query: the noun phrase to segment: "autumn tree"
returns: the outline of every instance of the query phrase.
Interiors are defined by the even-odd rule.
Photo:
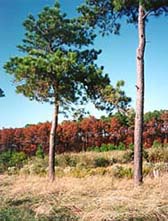
[[[168,0],[86,0],[85,4],[80,7],[79,10],[83,15],[84,20],[88,22],[92,27],[98,26],[100,29],[102,34],[111,33],[118,34],[120,30],[121,23],[121,19],[125,18],[129,24],[130,23],[135,24],[138,28],[138,33],[139,41],[137,50],[136,54],[137,72],[136,95],[136,113],[135,120],[134,143],[134,181],[135,185],[141,184],[143,180],[142,167],[142,155],[143,147],[142,149],[143,141],[142,135],[143,133],[143,124],[144,102],[144,57],[146,42],[146,24],[150,16],[168,15]]]
[[[97,57],[100,52],[90,48],[85,48],[91,45],[94,39],[95,35],[88,29],[86,25],[81,23],[76,19],[68,19],[65,14],[61,13],[60,6],[57,2],[52,8],[46,7],[35,17],[31,15],[25,20],[24,25],[26,32],[22,44],[18,48],[26,55],[19,57],[13,57],[6,63],[4,67],[8,73],[14,75],[16,86],[16,92],[23,94],[31,100],[50,103],[54,105],[54,110],[50,134],[49,145],[49,178],[52,182],[55,177],[55,150],[57,142],[56,130],[58,126],[58,116],[60,112],[66,112],[71,108],[71,104],[84,103],[89,99],[94,100],[99,97],[100,88],[105,86],[109,81],[108,77],[102,74],[102,68],[99,68],[95,63]]]

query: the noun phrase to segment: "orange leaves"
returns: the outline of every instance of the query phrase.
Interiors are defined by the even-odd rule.
[[[129,126],[121,122],[118,118],[114,116],[106,120],[101,120],[91,116],[80,121],[65,121],[59,124],[57,131],[57,145],[56,149],[59,153],[63,152],[67,152],[71,151],[78,152],[82,150],[87,150],[88,147],[99,146],[110,143],[116,145],[117,145],[121,142],[128,146],[133,143],[134,137],[134,129],[132,125]],[[23,151],[29,155],[34,155],[37,149],[38,145],[41,145],[45,153],[48,153],[49,141],[49,137],[51,125],[48,121],[47,123],[40,123],[36,125],[29,125],[24,128],[8,129],[4,129],[0,130],[0,151],[5,150],[12,150]],[[168,143],[168,112],[164,111],[159,117],[155,118],[156,117],[151,118],[145,123],[143,136],[144,138],[144,145],[146,148],[151,147],[154,141],[157,141],[161,143]]]

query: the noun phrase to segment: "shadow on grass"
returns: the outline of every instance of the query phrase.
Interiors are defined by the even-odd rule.
[[[37,217],[35,212],[31,209],[27,208],[7,207],[9,208],[4,208],[0,210],[0,221],[77,221],[78,219],[78,217],[74,217],[74,216],[70,214],[70,212],[63,208],[54,210],[54,214],[48,215],[50,216],[42,215],[41,215]]]

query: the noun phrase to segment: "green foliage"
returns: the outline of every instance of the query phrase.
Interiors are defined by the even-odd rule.
[[[152,148],[161,148],[162,146],[162,145],[159,141],[155,140],[153,143]]]
[[[16,167],[18,169],[22,167],[27,158],[26,154],[22,152],[17,152],[5,151],[0,154],[0,172],[3,172],[9,168],[7,167]]]
[[[102,144],[100,148],[99,147],[100,152],[105,152],[109,150],[108,145],[106,144]]]
[[[145,113],[144,116],[144,121],[147,122],[148,122],[153,119],[159,120],[162,113],[162,111],[158,111],[156,110],[154,111]]]
[[[37,158],[45,159],[44,158],[44,152],[42,146],[43,145],[38,145],[37,149],[36,154],[35,154]]]
[[[23,208],[9,207],[10,208],[5,208],[0,210],[0,220],[3,221],[29,221],[27,220],[32,221],[36,221],[37,219],[35,217],[35,211],[34,213],[31,209],[25,208],[27,209]]]
[[[102,35],[109,34],[109,33],[118,34],[120,33],[121,22],[122,18],[126,19],[127,23],[130,23],[137,24],[138,20],[138,11],[139,3],[141,3],[144,9],[147,14],[146,18],[152,14],[154,16],[159,16],[163,14],[166,15],[168,14],[168,2],[164,0],[163,1],[159,0],[148,1],[144,0],[141,1],[137,0],[130,1],[114,0],[101,0],[97,1],[87,0],[84,4],[79,7],[78,10],[82,13],[82,17],[81,19],[87,22],[90,26],[99,28]],[[105,9],[107,10],[102,10]]]
[[[18,207],[16,206],[11,206],[13,207],[4,208],[0,210],[0,220],[3,221],[46,221],[51,220],[49,221],[67,220],[72,220],[76,221],[79,219],[70,213],[72,212],[70,211],[66,208],[55,208],[57,207],[52,208],[52,213],[48,215],[36,215],[35,211],[34,211],[27,206]]]
[[[95,167],[106,167],[110,165],[110,161],[109,160],[104,158],[105,157],[99,157],[95,159],[94,162]]]
[[[118,146],[117,146],[113,144],[108,143],[110,144],[102,144],[99,148],[98,146],[94,147],[92,147],[88,148],[88,151],[100,152],[104,152],[116,150],[125,150],[126,148],[125,143],[124,145],[121,141]]]
[[[94,63],[100,52],[93,49],[87,49],[83,47],[92,44],[95,36],[86,24],[82,23],[77,19],[70,19],[66,18],[66,15],[61,13],[59,4],[55,4],[52,8],[45,7],[40,14],[36,18],[30,14],[24,23],[25,31],[25,37],[23,40],[23,44],[19,46],[19,49],[27,55],[25,56],[11,58],[4,66],[6,71],[14,76],[14,81],[16,84],[16,91],[23,94],[32,100],[52,103],[56,100],[64,113],[70,108],[72,103],[85,103],[88,98],[95,100],[99,97],[101,87],[103,87],[109,83],[109,79],[106,74],[104,77],[101,69]]]
[[[118,146],[117,145],[117,150],[126,150],[126,147],[124,143],[120,142]]]
[[[96,104],[98,108],[102,109],[101,110],[105,109],[109,114],[110,116],[115,108],[120,114],[120,115],[125,114],[128,108],[131,101],[131,98],[126,96],[125,91],[124,91],[120,88],[123,87],[125,83],[123,82],[125,81],[118,81],[116,85],[116,87],[111,86],[113,85],[108,85],[105,87],[101,89],[101,97],[100,101]]]

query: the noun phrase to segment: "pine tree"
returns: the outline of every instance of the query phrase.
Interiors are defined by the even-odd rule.
[[[60,6],[57,2],[52,8],[45,7],[37,17],[30,15],[24,23],[25,30],[26,30],[22,45],[18,47],[26,55],[19,57],[13,57],[6,63],[4,67],[8,73],[14,75],[16,86],[16,92],[23,94],[31,100],[35,100],[41,102],[48,102],[54,105],[54,110],[49,142],[49,178],[52,182],[55,178],[55,156],[56,146],[58,142],[56,134],[58,123],[58,116],[60,112],[66,112],[71,108],[72,104],[82,103],[86,103],[89,99],[94,100],[99,98],[100,92],[99,94],[100,88],[105,87],[109,82],[108,76],[102,74],[102,69],[97,66],[95,62],[100,52],[93,49],[85,49],[93,42],[95,35],[90,31],[86,25],[79,22],[78,19],[70,19],[66,17],[66,15],[61,13]]]
[[[84,15],[81,19],[87,22],[93,27],[99,26],[102,35],[108,33],[119,34],[120,31],[121,21],[122,18],[126,18],[127,22],[134,24],[138,26],[138,30],[139,42],[136,55],[137,70],[136,97],[136,114],[135,121],[134,144],[134,181],[135,185],[139,185],[143,182],[142,165],[143,139],[143,131],[144,99],[144,57],[146,42],[146,24],[150,16],[154,16],[157,17],[163,15],[168,15],[168,0],[86,0],[85,4],[83,4],[78,10]]]

